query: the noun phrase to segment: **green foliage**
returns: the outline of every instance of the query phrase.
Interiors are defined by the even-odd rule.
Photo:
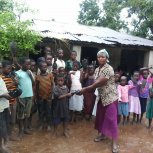
[[[0,8],[0,45],[0,56],[5,57],[10,57],[11,53],[9,48],[10,42],[15,41],[17,44],[18,52],[17,56],[22,56],[27,55],[30,53],[36,53],[38,52],[34,50],[34,45],[41,39],[39,35],[37,33],[30,29],[32,25],[32,24],[30,21],[26,20],[27,21],[22,21],[21,22],[20,17],[24,12],[28,12],[28,10],[25,6],[25,9],[23,6],[19,7],[20,6],[18,3],[18,6],[12,1],[12,4],[11,1],[12,0],[8,0],[10,3],[7,8],[6,5],[5,6]],[[4,0],[0,0],[0,4],[1,7],[3,3],[3,2],[7,2]],[[16,10],[15,13],[12,11],[12,7],[9,6],[13,6],[13,10]],[[8,4],[6,3],[5,4]]]
[[[111,28],[117,30],[118,30],[124,27],[125,26],[123,22],[120,19],[120,13],[123,7],[123,1],[121,0],[105,0],[102,7],[102,3],[98,2],[100,1],[92,0],[84,0],[80,5],[81,10],[78,18],[78,22],[82,24],[89,25],[103,26],[106,27]]]
[[[127,6],[128,8],[129,17],[130,17],[135,14],[137,17],[135,20],[134,18],[132,24],[134,28],[135,29],[131,32],[134,32],[132,33],[138,36],[147,37],[148,37],[152,38],[153,30],[153,1],[151,0],[138,0],[140,1],[134,0],[128,0]]]
[[[99,18],[101,11],[96,1],[97,0],[85,0],[84,2],[80,4],[80,6],[81,10],[78,18],[78,22],[81,24],[91,25],[95,25],[99,22]]]
[[[80,6],[80,13],[78,17],[78,22],[82,24],[91,25],[102,26],[114,29],[119,31],[119,30],[123,29],[127,31],[129,30],[129,26],[132,30],[130,32],[135,35],[143,37],[150,37],[151,39],[153,32],[153,0],[105,0],[102,4],[102,0],[97,1],[91,0],[84,0]],[[128,17],[126,18],[131,18],[132,20],[131,24],[129,25],[126,23],[126,19],[121,19],[121,14],[123,9],[126,9],[128,12]]]

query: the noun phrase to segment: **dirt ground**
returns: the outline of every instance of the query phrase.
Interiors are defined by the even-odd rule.
[[[111,153],[111,141],[108,139],[101,142],[95,143],[93,140],[97,134],[97,132],[94,128],[94,121],[88,121],[82,120],[84,121],[79,121],[73,124],[74,125],[69,125],[69,133],[70,137],[69,138],[65,138],[62,134],[62,130],[60,128],[59,132],[59,136],[54,136],[52,132],[34,130],[32,135],[24,135],[24,136],[23,140],[16,142],[9,142],[8,146],[9,150],[13,151],[10,153]],[[153,153],[153,131],[149,130],[145,127],[146,125],[146,119],[143,124],[139,125],[131,125],[131,124],[124,126],[120,126],[119,129],[119,137],[120,153]]]

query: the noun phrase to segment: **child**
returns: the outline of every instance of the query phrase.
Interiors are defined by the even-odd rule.
[[[42,61],[39,65],[40,73],[40,75],[37,75],[36,78],[36,95],[38,106],[39,116],[40,124],[40,128],[45,127],[47,127],[49,131],[50,127],[51,121],[51,103],[52,97],[53,81],[53,75],[48,73],[47,72],[47,63]]]
[[[88,115],[88,117],[87,119],[91,120],[89,119],[91,118],[93,109],[95,102],[96,97],[94,93],[96,91],[92,90],[94,91],[89,91],[84,94],[84,111],[85,115]],[[84,86],[86,87],[93,84],[94,82],[94,67],[93,65],[89,65],[88,68],[88,72],[86,76],[85,75]]]
[[[120,79],[120,75],[119,72],[115,72],[115,81],[116,87],[118,87]]]
[[[10,99],[10,97],[7,92],[8,92],[4,81],[3,81],[1,77],[0,78],[0,152],[5,153],[9,153],[3,146],[3,141],[5,146],[6,145],[8,133],[8,127],[7,129],[8,124],[8,120],[9,112],[8,107],[9,109],[9,101],[6,99]]]
[[[57,128],[60,122],[61,123],[62,121],[63,125],[63,135],[67,137],[68,135],[66,128],[67,130],[67,124],[66,124],[69,118],[69,100],[68,98],[73,95],[71,93],[70,94],[66,85],[64,85],[64,76],[60,74],[57,77],[57,85],[55,86],[53,91],[54,97],[55,98],[53,104],[53,121],[55,129],[55,133],[57,136]]]
[[[140,72],[136,71],[133,73],[132,79],[127,83],[130,85],[135,86],[135,87],[129,90],[129,112],[132,113],[133,113],[133,116],[132,125],[135,121],[136,115],[137,117],[137,124],[139,121],[139,116],[141,113],[141,109],[139,97],[138,91],[138,87],[139,73]]]
[[[32,128],[32,119],[33,115],[37,112],[37,108],[36,99],[35,101],[36,97],[36,94],[35,96],[36,90],[35,83],[33,86],[33,92],[32,105],[31,112],[30,116],[28,120],[28,129],[31,130]],[[35,81],[36,75],[36,63],[33,59],[29,60],[31,61],[31,64],[30,69],[32,73],[34,79]]]
[[[34,79],[31,71],[30,70],[31,62],[29,58],[22,58],[20,62],[22,67],[23,68],[17,71],[16,70],[16,75],[18,82],[18,88],[22,90],[22,93],[18,99],[19,100],[17,104],[17,116],[19,124],[19,137],[22,138],[24,131],[24,134],[31,134],[31,132],[27,129],[28,127],[28,119],[30,116],[32,104],[33,90],[32,86],[34,83]]]
[[[120,122],[121,115],[123,115],[123,125],[125,125],[126,118],[128,117],[129,111],[129,100],[128,96],[129,90],[130,89],[134,87],[130,85],[127,85],[127,77],[125,76],[121,76],[120,81],[120,85],[118,85],[118,91],[119,99],[118,106],[119,120],[119,124]]]
[[[143,69],[141,72],[142,75],[138,83],[139,85],[139,95],[141,107],[141,112],[140,123],[141,123],[143,116],[143,115],[146,111],[146,108],[147,100],[149,97],[149,87],[151,83],[150,79],[151,80],[152,80],[151,77],[153,76],[149,77],[149,73],[148,69]]]
[[[69,73],[69,71],[73,70],[73,62],[78,62],[79,66],[79,70],[81,66],[81,65],[79,61],[76,60],[77,54],[77,52],[75,51],[71,51],[70,55],[70,59],[66,61],[66,69]]]
[[[74,94],[71,98],[70,96],[69,104],[69,108],[71,112],[71,120],[72,122],[75,121],[76,117],[76,112],[81,112],[83,108],[83,98],[82,94],[81,96],[75,94],[75,96]],[[81,81],[82,79],[81,74],[82,73],[78,70],[79,66],[77,62],[74,62],[73,65],[73,71],[70,71],[69,75],[70,73],[71,82],[71,86],[70,91],[73,92],[77,91],[78,90],[82,89]]]
[[[59,67],[64,67],[65,69],[65,61],[63,59],[64,54],[62,49],[58,49],[57,52],[57,58],[56,62],[57,66],[57,70]],[[53,57],[52,64],[54,64],[55,57],[54,59]]]
[[[149,101],[147,105],[146,117],[149,121],[149,126],[148,127],[150,130],[153,116],[153,81],[149,91],[150,95],[150,97]]]
[[[52,73],[53,68],[52,67],[52,55],[48,54],[46,54],[45,58],[47,65],[47,71],[48,73]]]
[[[11,70],[12,72],[12,63],[9,61],[3,61],[2,64],[2,78],[4,81],[6,85],[8,91],[11,91],[17,89],[17,80],[14,79],[16,78],[12,75]],[[16,140],[14,136],[13,138],[12,132],[13,132],[16,121],[16,98],[11,98],[9,101],[10,114],[10,120],[11,126],[8,127],[10,127],[9,130],[9,140]]]

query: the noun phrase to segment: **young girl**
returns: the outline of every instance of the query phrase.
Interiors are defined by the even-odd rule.
[[[73,95],[71,93],[70,94],[66,85],[64,85],[64,80],[65,80],[63,75],[59,74],[57,77],[57,84],[54,88],[53,91],[54,97],[54,101],[52,106],[53,112],[53,121],[55,133],[57,136],[57,128],[60,122],[61,123],[62,121],[63,125],[63,135],[67,137],[68,136],[67,129],[66,131],[67,124],[66,124],[69,118],[69,100],[68,98]]]
[[[150,99],[147,105],[146,117],[149,121],[148,129],[149,128],[150,130],[153,116],[153,81],[149,91],[150,95]]]
[[[119,124],[120,122],[121,115],[123,115],[123,125],[125,125],[126,118],[128,117],[129,111],[129,100],[128,96],[129,90],[130,89],[134,87],[130,85],[127,85],[127,78],[126,76],[122,76],[120,79],[120,85],[118,85],[118,91],[119,99],[118,106],[119,120]]]
[[[90,91],[89,91],[85,93],[84,94],[84,111],[85,115],[88,115],[88,118],[86,118],[90,120],[90,117],[91,119],[93,109],[95,102],[96,97],[94,93],[94,90]],[[84,80],[84,86],[86,87],[93,84],[94,82],[94,67],[93,65],[89,65],[88,68],[88,72],[85,77]]]
[[[82,89],[81,81],[82,79],[81,74],[82,73],[78,70],[79,66],[77,62],[74,62],[73,65],[73,71],[70,71],[70,73],[71,85],[70,91],[73,92],[77,91],[78,90]],[[69,108],[71,112],[71,121],[73,122],[76,118],[76,112],[81,112],[83,108],[83,98],[82,94],[81,96],[74,94],[76,95],[73,95],[70,99],[69,104]]]
[[[141,114],[140,123],[141,123],[143,116],[143,115],[146,111],[146,108],[147,100],[149,97],[149,87],[151,83],[152,79],[152,75],[150,78],[148,69],[144,69],[140,71],[142,72],[141,73],[142,75],[138,83],[139,85],[139,95],[141,107]]]
[[[129,90],[129,112],[132,113],[133,113],[133,116],[132,125],[135,121],[136,115],[137,117],[137,124],[139,121],[139,116],[141,113],[141,109],[139,97],[138,90],[138,83],[137,85],[139,78],[139,72],[137,71],[136,70],[133,74],[132,79],[127,83],[130,85],[135,86],[135,87]]]

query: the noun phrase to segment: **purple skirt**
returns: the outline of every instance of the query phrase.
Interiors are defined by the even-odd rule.
[[[118,137],[118,133],[117,116],[117,101],[114,102],[104,107],[105,106],[103,106],[101,101],[99,101],[97,105],[97,110],[95,124],[95,129],[99,131],[98,132],[106,136],[107,137],[115,139],[119,138]]]

